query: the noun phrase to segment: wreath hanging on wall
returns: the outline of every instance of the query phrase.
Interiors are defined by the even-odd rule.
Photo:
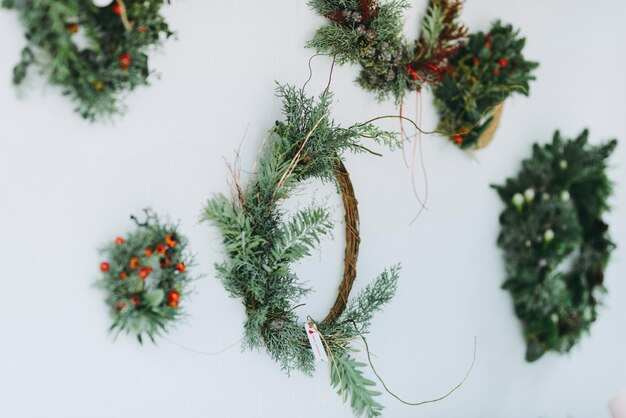
[[[438,82],[443,74],[449,71],[449,60],[463,45],[467,30],[458,20],[462,4],[461,0],[431,0],[421,26],[421,36],[413,43],[408,42],[402,34],[404,10],[410,6],[406,0],[392,0],[385,2],[374,0],[309,0],[309,6],[319,14],[327,18],[330,22],[317,30],[308,45],[319,53],[333,55],[338,63],[360,64],[361,70],[357,82],[363,88],[376,94],[380,101],[392,96],[399,106],[407,91],[420,90],[425,85]]]
[[[110,330],[117,335],[121,332],[135,335],[141,344],[145,334],[154,342],[156,336],[167,331],[184,316],[179,302],[189,294],[188,286],[192,280],[188,270],[193,261],[191,255],[186,251],[187,239],[179,233],[176,224],[162,223],[154,212],[145,209],[146,221],[141,223],[131,215],[138,228],[125,237],[118,237],[102,250],[106,260],[99,265],[103,276],[98,283],[107,293],[106,303],[110,310],[113,320]]]
[[[551,144],[534,146],[532,157],[522,162],[522,168],[517,177],[509,178],[503,186],[494,186],[506,206],[500,217],[502,229],[497,244],[503,249],[507,276],[503,287],[512,293],[516,315],[521,320],[527,344],[526,361],[535,361],[548,351],[568,352],[590,328],[597,317],[597,307],[604,292],[604,272],[614,246],[608,234],[608,227],[603,218],[613,186],[606,174],[607,160],[617,145],[616,139],[601,145],[588,145],[588,131],[584,130],[575,140],[564,140],[557,130]]]
[[[20,62],[14,67],[13,81],[17,86],[24,81],[30,67],[36,65],[46,74],[51,84],[61,87],[62,91],[76,102],[76,110],[85,118],[91,121],[123,112],[121,96],[141,85],[147,85],[152,72],[149,66],[148,51],[163,44],[164,40],[173,34],[161,13],[164,0],[139,1],[135,0],[95,0],[95,4],[88,0],[53,1],[45,0],[2,0],[3,7],[17,9],[26,31],[27,46],[22,50]]]
[[[497,20],[488,33],[479,32],[470,35],[467,44],[449,60],[450,71],[446,72],[434,88],[435,103],[440,117],[438,129],[444,132],[457,133],[449,138],[461,148],[471,149],[483,148],[490,142],[499,124],[505,99],[512,93],[517,91],[527,96],[529,92],[529,82],[535,79],[531,71],[538,67],[538,63],[525,60],[522,52],[525,44],[525,39],[510,25],[505,25]]]
[[[329,119],[330,93],[323,93],[317,101],[304,95],[303,91],[290,87],[278,86],[278,95],[283,99],[283,112],[287,121],[276,123],[268,136],[257,162],[255,174],[245,188],[237,182],[234,200],[220,194],[209,201],[203,218],[211,222],[220,230],[229,260],[216,266],[221,281],[233,297],[242,299],[246,312],[244,347],[249,349],[264,348],[286,374],[297,369],[310,376],[315,369],[315,360],[327,357],[331,364],[331,383],[341,395],[351,398],[351,405],[356,415],[379,416],[383,407],[375,399],[374,383],[364,376],[362,368],[366,365],[355,360],[353,341],[368,331],[374,313],[390,300],[395,293],[399,270],[397,266],[386,270],[356,297],[347,302],[356,274],[355,268],[359,242],[357,206],[349,176],[340,157],[344,151],[363,152],[367,150],[357,141],[363,136],[392,147],[396,145],[394,134],[382,131],[368,123],[342,128]],[[326,208],[313,206],[299,211],[288,219],[280,204],[297,190],[302,183],[315,178],[338,185],[346,210],[346,248],[344,276],[336,302],[325,319],[318,321],[310,318],[303,324],[293,310],[310,290],[299,281],[291,266],[314,250],[322,237],[330,233],[332,226],[330,213]],[[320,336],[316,343],[307,341],[307,333],[313,337]]]

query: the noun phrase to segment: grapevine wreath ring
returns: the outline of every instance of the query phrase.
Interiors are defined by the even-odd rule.
[[[511,292],[516,314],[522,323],[527,344],[526,361],[534,361],[550,350],[560,353],[568,352],[590,328],[596,317],[601,294],[606,292],[604,285],[604,272],[614,246],[608,234],[608,226],[602,218],[608,207],[607,201],[612,191],[612,184],[606,174],[607,160],[617,145],[615,139],[600,145],[587,144],[588,130],[572,140],[563,140],[558,131],[554,134],[553,143],[540,146],[535,144],[531,158],[524,161],[518,177],[508,179],[503,186],[494,186],[506,206],[500,217],[502,229],[497,244],[503,249],[507,275],[503,287]]]
[[[76,103],[76,112],[90,121],[123,112],[120,95],[142,85],[148,85],[151,73],[147,53],[150,48],[162,46],[164,40],[173,35],[160,11],[166,0],[139,1],[135,0],[72,0],[66,1],[30,0],[1,0],[4,7],[17,9],[21,20],[26,29],[27,46],[22,50],[20,62],[13,69],[13,83],[19,86],[26,78],[29,67],[37,64],[47,76],[50,84],[58,86]]]
[[[365,377],[362,370],[367,365],[356,360],[352,354],[358,350],[351,344],[358,339],[364,342],[372,370],[387,392],[402,402],[411,405],[418,405],[425,402],[409,403],[391,393],[373,367],[363,335],[367,333],[374,313],[391,300],[396,290],[399,273],[398,265],[385,270],[356,297],[349,298],[356,275],[356,264],[360,243],[358,206],[351,180],[341,157],[344,151],[363,152],[369,151],[357,140],[368,138],[392,148],[399,145],[393,133],[383,131],[368,122],[345,128],[336,125],[329,117],[331,94],[326,91],[317,100],[307,97],[303,91],[289,86],[278,86],[277,93],[283,100],[284,122],[277,122],[267,136],[248,185],[243,187],[239,180],[239,173],[235,171],[235,190],[232,199],[222,194],[214,196],[207,204],[203,218],[219,228],[227,254],[227,260],[216,265],[219,278],[232,297],[241,298],[246,311],[243,346],[248,349],[264,349],[286,374],[296,369],[311,376],[317,360],[330,361],[331,384],[345,400],[348,396],[355,415],[380,416],[383,407],[374,397],[380,393],[372,389],[375,383]],[[313,178],[338,185],[345,211],[346,242],[343,277],[336,300],[326,317],[319,323],[308,316],[306,324],[299,321],[294,309],[301,305],[300,298],[312,290],[303,286],[290,266],[310,253],[332,228],[330,212],[324,207],[309,206],[284,220],[286,213],[278,206],[304,182]],[[307,333],[319,336],[317,355],[313,351],[313,342],[307,341]]]
[[[146,220],[142,222],[131,216],[138,228],[125,237],[118,237],[102,250],[107,259],[99,265],[104,277],[97,284],[107,291],[106,302],[110,309],[113,320],[110,330],[118,334],[122,332],[135,334],[141,344],[145,334],[154,342],[154,337],[169,330],[173,324],[180,320],[184,315],[179,305],[180,301],[187,296],[189,283],[193,280],[188,272],[188,267],[192,265],[193,259],[186,249],[188,240],[179,233],[176,225],[169,223],[162,223],[153,211],[145,209]]]

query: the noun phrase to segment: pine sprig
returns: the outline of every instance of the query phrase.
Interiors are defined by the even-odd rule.
[[[615,246],[608,234],[608,227],[603,218],[613,186],[607,175],[607,161],[618,143],[614,139],[601,145],[589,145],[587,130],[572,140],[564,140],[557,131],[551,144],[533,146],[532,157],[522,162],[522,168],[518,176],[507,180],[504,185],[495,187],[506,206],[500,217],[502,229],[497,243],[503,249],[507,276],[503,287],[512,293],[516,314],[522,322],[527,343],[526,360],[535,361],[547,351],[568,352],[589,330],[596,317],[602,294],[606,292],[604,285],[604,271]],[[562,264],[571,259],[571,268],[563,272]]]

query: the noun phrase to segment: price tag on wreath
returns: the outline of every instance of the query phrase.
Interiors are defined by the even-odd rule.
[[[326,352],[319,332],[316,325],[309,319],[305,324],[305,330],[307,334],[308,339],[316,361],[324,362],[328,362],[328,357]]]

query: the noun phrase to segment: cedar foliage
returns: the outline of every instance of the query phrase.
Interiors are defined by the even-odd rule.
[[[313,206],[301,210],[289,218],[280,205],[307,180],[316,179],[326,182],[336,182],[333,170],[345,151],[364,152],[364,147],[358,142],[362,138],[369,138],[392,147],[398,145],[395,136],[367,123],[344,128],[335,124],[329,117],[331,94],[324,92],[317,100],[306,96],[303,91],[289,86],[278,86],[277,93],[283,101],[284,121],[277,121],[269,134],[257,162],[256,170],[245,187],[238,183],[233,200],[222,194],[213,197],[207,204],[203,219],[214,224],[220,230],[228,259],[216,266],[220,280],[232,296],[242,300],[247,316],[244,326],[244,348],[265,350],[287,374],[296,369],[310,376],[315,369],[314,359],[301,321],[292,310],[312,290],[303,285],[291,267],[316,248],[321,239],[330,233],[332,227],[330,214],[326,208]],[[400,269],[396,266],[385,271],[349,303],[346,309],[335,322],[316,324],[330,347],[329,354],[334,359],[331,369],[343,377],[338,392],[350,397],[356,415],[379,416],[382,407],[373,399],[377,393],[370,389],[371,383],[360,372],[361,365],[352,358],[351,340],[368,331],[373,314],[393,297]]]
[[[406,0],[393,0],[382,2],[371,0],[309,0],[310,7],[320,15],[325,17],[330,21],[317,30],[307,45],[320,53],[333,55],[339,64],[358,64],[362,67],[357,82],[363,88],[376,94],[380,101],[392,96],[399,105],[407,91],[420,90],[425,84],[438,82],[440,76],[448,70],[448,61],[462,46],[466,33],[466,28],[458,22],[462,2],[458,0],[431,0],[421,26],[421,36],[414,42],[407,41],[402,34],[404,12],[409,6]]]

